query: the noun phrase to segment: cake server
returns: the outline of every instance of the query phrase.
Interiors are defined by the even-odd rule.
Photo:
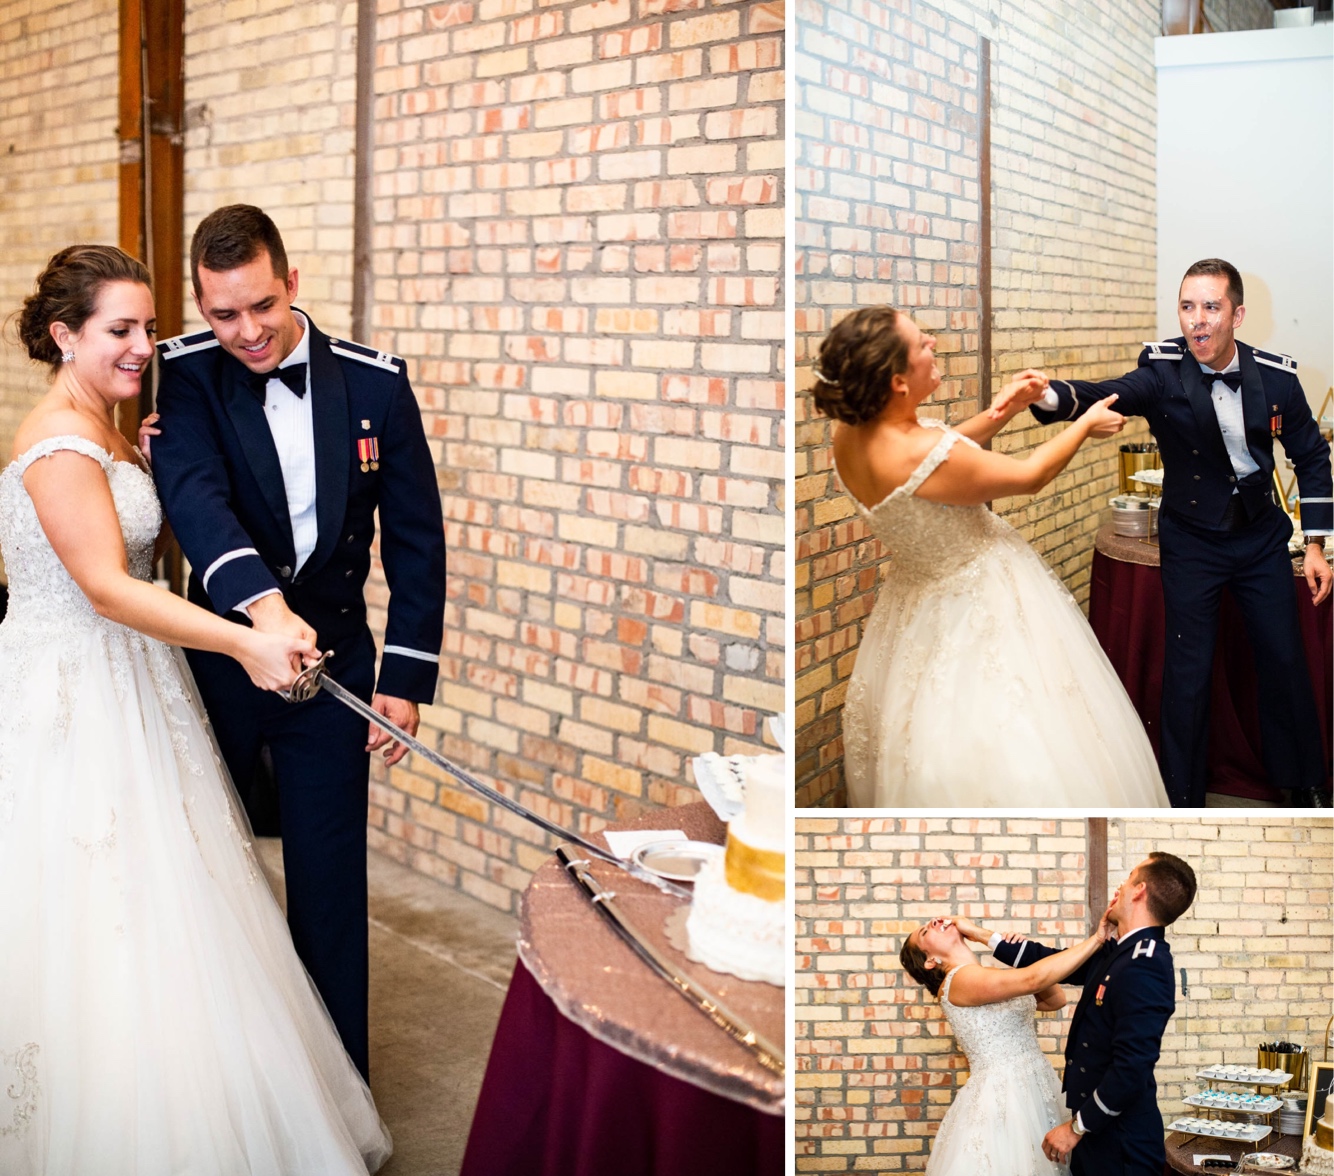
[[[289,703],[305,702],[324,690],[359,715],[389,733],[401,743],[480,795],[551,834],[578,847],[584,853],[613,865],[664,892],[678,898],[691,899],[690,891],[649,871],[635,862],[622,859],[588,839],[532,811],[516,800],[477,779],[403,730],[329,676],[326,663],[332,655],[331,651],[323,654],[320,659],[302,671],[289,690],[277,692]]]
[[[763,1067],[780,1076],[784,1074],[783,1052],[760,1034],[715,996],[689,978],[681,975],[675,968],[643,935],[615,902],[616,893],[603,887],[591,873],[589,861],[571,856],[562,845],[555,853],[569,874],[590,898],[593,905],[600,910],[623,940],[643,959],[654,972],[669,983],[734,1040],[748,1049]]]

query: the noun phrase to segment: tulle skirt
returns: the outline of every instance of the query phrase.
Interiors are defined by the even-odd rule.
[[[257,866],[240,809],[189,691],[194,687],[180,654],[107,621],[69,629],[0,625],[0,1140],[0,1171],[7,1176],[327,1176],[376,1170],[391,1151],[389,1136],[295,952],[284,919]]]
[[[926,1176],[1068,1176],[1069,1167],[1045,1159],[1040,1146],[1047,1132],[1070,1117],[1063,1104],[1057,1075],[1041,1054],[1014,1059],[1014,1065],[995,1065],[973,1072],[947,1112],[932,1146]]]
[[[924,584],[889,573],[862,636],[843,712],[845,767],[850,805],[861,807],[1167,807],[1169,802],[1144,728],[1111,664],[1069,592],[1016,532],[1005,528],[985,551],[954,575]]]

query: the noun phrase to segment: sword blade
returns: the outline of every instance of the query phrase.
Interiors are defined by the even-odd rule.
[[[785,1069],[782,1051],[755,1030],[718,998],[689,978],[682,975],[645,937],[615,902],[615,892],[603,888],[587,868],[589,863],[571,857],[561,846],[555,853],[570,875],[590,897],[594,906],[601,910],[618,934],[649,966],[654,972],[673,986],[716,1025],[749,1050],[763,1067],[782,1077]]]
[[[411,735],[331,678],[324,669],[310,679],[312,685],[326,691],[356,713],[387,732],[400,742],[431,763],[487,799],[555,836],[578,847],[581,851],[617,867],[637,878],[674,897],[690,900],[691,895],[689,891],[652,873],[636,863],[619,858],[586,838],[530,810],[519,802],[477,779]]]

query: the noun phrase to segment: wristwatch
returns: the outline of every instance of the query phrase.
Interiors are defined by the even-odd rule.
[[[1077,1113],[1072,1120],[1071,1125],[1073,1132],[1078,1136],[1082,1136],[1087,1133],[1088,1129],[1083,1125]]]
[[[1303,546],[1309,546],[1313,544],[1319,544],[1323,549],[1327,536],[1323,535],[1310,535],[1303,533]]]

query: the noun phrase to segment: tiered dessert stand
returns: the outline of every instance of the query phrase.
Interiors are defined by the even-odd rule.
[[[1251,1121],[1253,1116],[1268,1116],[1281,1109],[1283,1102],[1271,1092],[1288,1085],[1293,1075],[1286,1071],[1236,1065],[1215,1065],[1197,1071],[1195,1076],[1208,1082],[1208,1086],[1183,1100],[1187,1105],[1205,1113],[1199,1115],[1178,1117],[1166,1130],[1187,1134],[1256,1143],[1266,1138],[1272,1129],[1269,1123]],[[1254,1093],[1242,1091],[1240,1087],[1253,1087]]]

